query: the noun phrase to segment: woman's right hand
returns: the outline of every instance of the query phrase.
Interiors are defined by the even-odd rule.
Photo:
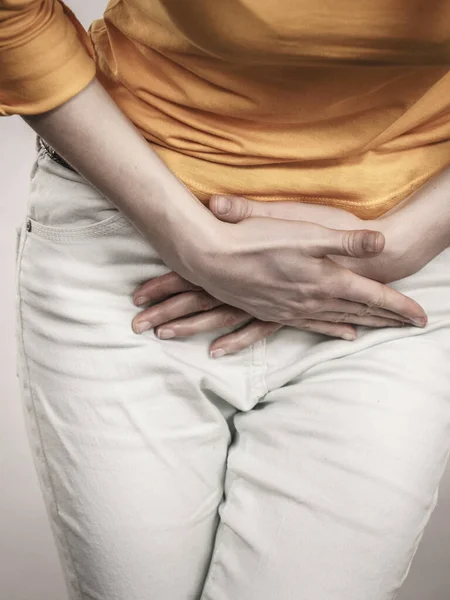
[[[392,312],[419,326],[426,325],[426,313],[416,301],[383,284],[356,274],[328,258],[327,254],[366,258],[378,255],[383,249],[385,240],[382,233],[370,230],[336,230],[308,222],[255,217],[233,224],[217,222],[213,232],[205,237],[206,242],[184,261],[184,265],[188,264],[190,273],[182,272],[182,276],[200,286],[209,294],[225,303],[236,307],[262,321],[272,321],[282,325],[299,326],[306,320],[310,323],[333,320],[337,312],[356,312],[360,315],[369,314],[374,307]]]

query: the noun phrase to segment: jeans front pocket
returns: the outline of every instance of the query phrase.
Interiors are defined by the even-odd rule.
[[[133,227],[131,223],[119,209],[79,174],[57,163],[45,152],[41,150],[38,154],[35,167],[30,182],[30,190],[27,207],[26,224],[26,230],[31,234],[57,242],[74,242],[104,236],[125,226]]]

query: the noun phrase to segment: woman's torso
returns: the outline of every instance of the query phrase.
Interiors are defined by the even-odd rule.
[[[216,192],[236,193],[262,200],[288,199],[340,206],[368,219],[382,214],[450,163],[450,4],[444,1],[402,0],[329,0],[318,3],[302,0],[112,0],[102,20],[94,22],[90,32],[95,50],[100,78],[113,97],[182,181],[203,201]]]

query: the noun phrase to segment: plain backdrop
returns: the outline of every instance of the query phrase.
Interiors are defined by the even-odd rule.
[[[35,135],[19,117],[0,118],[0,260],[1,268],[0,321],[0,582],[0,600],[67,600],[60,566],[35,472],[25,427],[24,417],[17,384],[15,359],[14,312],[15,287],[14,283],[15,227],[21,223],[25,216],[29,174],[35,153]],[[440,498],[415,559],[409,576],[397,600],[449,600],[450,593],[450,464],[440,490]],[[88,26],[92,19],[100,17],[106,4],[105,0],[73,0],[68,2],[84,25]],[[140,600],[170,600],[149,597]]]

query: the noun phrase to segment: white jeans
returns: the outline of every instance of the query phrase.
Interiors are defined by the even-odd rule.
[[[245,351],[216,360],[208,358],[208,344],[219,332],[161,342],[152,331],[137,336],[130,327],[137,310],[131,299],[137,285],[168,270],[155,252],[123,215],[80,176],[53,162],[41,149],[33,172],[26,219],[19,233],[16,270],[18,373],[38,473],[73,600],[387,600],[393,598],[405,577],[436,500],[450,445],[450,249],[444,252],[416,274],[391,285],[420,302],[430,317],[427,328],[358,328],[358,340],[349,342],[287,327]]]

